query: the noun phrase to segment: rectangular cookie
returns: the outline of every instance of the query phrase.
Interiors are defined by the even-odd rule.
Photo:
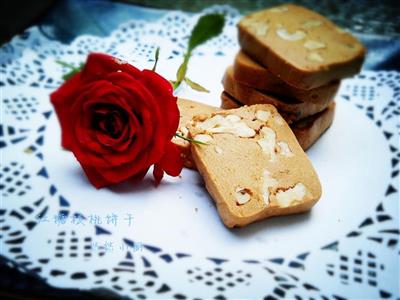
[[[320,112],[327,108],[327,107],[333,100],[332,98],[322,99],[317,103],[299,101],[298,99],[286,97],[277,97],[247,86],[236,81],[233,76],[233,67],[228,67],[222,81],[224,89],[227,93],[231,95],[240,102],[246,105],[261,104],[269,104],[274,105],[289,124],[295,121],[302,119],[306,117]]]
[[[300,145],[304,151],[308,150],[323,134],[331,125],[333,121],[334,117],[335,109],[335,102],[331,102],[325,110],[319,113],[313,115],[292,123],[289,125],[296,137]],[[231,96],[224,91],[221,95],[221,109],[234,109],[244,106]]]
[[[357,74],[360,70],[365,57],[366,49],[355,37],[339,28],[329,20],[315,12],[294,4],[286,4],[250,14],[241,19],[238,25],[239,37],[239,42],[243,50],[253,59],[270,70],[274,74],[289,84],[302,89],[312,89],[326,84],[332,81],[351,76]]]
[[[207,190],[215,201],[219,213],[223,222],[227,227],[244,226],[250,223],[270,217],[275,216],[299,213],[307,211],[318,201],[321,195],[321,186],[317,175],[311,163],[300,146],[288,125],[272,105],[265,104],[242,107],[238,109],[219,111],[206,116],[195,117],[193,124],[189,127],[190,137],[207,143],[207,145],[192,144],[192,155],[199,172],[203,176]]]
[[[178,98],[178,106],[180,113],[180,119],[177,134],[187,138],[189,133],[188,128],[190,122],[195,115],[209,114],[221,109],[201,103],[185,99]],[[184,166],[191,169],[196,169],[192,157],[190,147],[190,142],[178,137],[174,137],[172,140],[173,143],[179,147],[184,162]]]
[[[272,95],[294,98],[304,102],[319,103],[334,98],[340,86],[340,81],[334,81],[323,86],[308,90],[297,88],[288,84],[284,81],[270,72],[267,68],[262,66],[253,60],[247,55],[243,51],[239,51],[235,58],[233,68],[233,76],[235,80],[242,84],[268,93]]]

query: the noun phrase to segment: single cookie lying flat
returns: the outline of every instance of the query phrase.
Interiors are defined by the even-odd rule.
[[[325,110],[319,113],[313,115],[292,123],[289,125],[291,129],[295,135],[300,145],[303,149],[305,151],[309,149],[324,133],[331,125],[333,121],[335,112],[335,102],[331,102]],[[221,109],[234,109],[240,107],[244,105],[225,92],[221,93]]]
[[[321,186],[316,172],[287,124],[272,105],[254,105],[232,110],[216,112],[206,116],[193,117],[194,122],[189,128],[190,137],[207,143],[207,145],[192,144],[192,155],[199,172],[203,176],[207,190],[214,200],[222,220],[227,227],[241,226],[273,216],[292,214],[307,211],[317,202],[321,195]]]

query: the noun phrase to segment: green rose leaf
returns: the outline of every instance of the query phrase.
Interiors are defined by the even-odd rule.
[[[188,52],[191,52],[195,48],[200,45],[206,42],[212,38],[218,36],[222,31],[225,23],[225,19],[223,14],[208,14],[201,17],[200,18],[195,26],[192,31],[189,42],[188,48]]]
[[[192,89],[193,89],[200,92],[204,92],[209,93],[209,90],[208,90],[199,84],[195,82],[194,82],[188,78],[186,76],[185,81]]]
[[[184,55],[184,59],[182,63],[178,68],[176,76],[176,80],[173,85],[174,90],[178,88],[182,81],[186,81],[190,87],[198,91],[204,92],[208,92],[208,90],[194,82],[186,78],[189,60],[193,50],[200,45],[217,36],[222,32],[225,22],[225,16],[222,14],[217,14],[208,14],[201,17],[193,29],[190,37],[186,52]]]
[[[69,63],[62,61],[58,60],[55,62],[62,66],[70,70],[70,71],[66,73],[61,77],[65,80],[67,80],[69,79],[77,73],[80,72],[83,68],[85,64],[83,63],[82,63],[77,67]]]

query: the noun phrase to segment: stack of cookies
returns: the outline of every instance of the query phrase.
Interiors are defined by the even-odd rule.
[[[318,176],[304,151],[311,146],[332,123],[335,109],[334,97],[339,87],[341,79],[359,73],[366,50],[356,39],[316,13],[294,5],[284,5],[252,14],[242,19],[239,24],[239,39],[242,49],[237,55],[233,66],[228,68],[223,79],[222,109],[179,98],[180,122],[177,134],[182,138],[175,137],[173,141],[180,149],[186,167],[197,169],[204,179],[206,188],[215,202],[222,221],[228,227],[243,226],[269,217],[306,212],[320,199],[322,191]]]
[[[352,76],[359,72],[363,62],[366,51],[362,44],[350,34],[342,30],[321,15],[302,7],[288,4],[256,12],[245,17],[238,23],[239,35],[239,41],[241,49],[235,58],[233,66],[228,67],[223,79],[224,91],[221,96],[222,100],[221,107],[225,109],[235,108],[243,105],[262,104],[271,104],[277,108],[294,133],[303,149],[308,149],[329,127],[333,121],[335,106],[334,98],[339,87],[341,78]]]

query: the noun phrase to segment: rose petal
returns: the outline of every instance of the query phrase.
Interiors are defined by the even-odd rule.
[[[175,134],[179,124],[179,110],[177,104],[177,97],[173,96],[173,89],[169,81],[168,81],[158,74],[152,71],[148,70],[142,70],[143,77],[142,81],[144,86],[148,87],[152,87],[151,92],[153,95],[157,95],[157,105],[161,107],[168,130],[168,132],[171,138]]]
[[[132,177],[145,168],[150,166],[144,166],[144,162],[148,160],[148,152],[143,152],[139,155],[132,161],[128,163],[114,167],[110,168],[97,168],[98,172],[107,180],[114,182],[120,182],[127,179]]]
[[[86,125],[89,132],[94,132],[94,135],[101,148],[99,151],[106,153],[115,152],[120,152],[125,151],[134,140],[137,132],[140,128],[140,125],[136,117],[133,113],[129,112],[125,112],[124,120],[117,118],[115,121],[117,126],[121,129],[118,137],[114,137],[105,131],[97,130],[93,129],[93,124],[90,124],[94,121],[85,122],[85,127]],[[105,108],[104,112],[105,116],[108,113]],[[90,114],[94,114],[96,112],[89,112]]]
[[[147,173],[149,168],[147,168],[143,170],[138,172],[137,174],[130,178],[129,177],[129,181],[133,184],[136,184],[144,178]]]
[[[145,137],[151,137],[155,134],[154,129],[157,122],[161,117],[161,113],[159,107],[157,107],[151,93],[148,92],[142,85],[142,83],[136,80],[127,74],[122,72],[109,73],[106,78],[111,82],[107,83],[112,85],[114,90],[118,93],[119,97],[123,99],[124,103],[124,108],[133,112],[140,119]],[[145,148],[151,142],[151,138],[145,138],[143,144]],[[94,99],[94,104],[100,100]],[[162,130],[159,134],[163,134]],[[88,102],[90,105],[92,102]]]
[[[104,187],[108,185],[110,185],[110,181],[105,180],[97,171],[96,168],[87,166],[85,165],[81,165],[88,179],[91,183],[93,185],[98,189]]]
[[[155,164],[153,170],[153,176],[155,181],[155,185],[158,186],[162,179],[164,174],[164,172],[160,164]]]
[[[180,150],[178,149],[176,145],[171,142],[169,142],[166,147],[165,154],[158,164],[168,175],[176,177],[177,176],[181,173],[183,166],[183,161],[182,159]]]
[[[111,151],[99,143],[95,144],[88,141],[89,137],[92,141],[96,141],[94,133],[87,135],[81,128],[85,126],[91,126],[91,124],[83,124],[84,122],[88,122],[88,118],[83,117],[91,114],[92,106],[102,104],[111,104],[116,103],[129,114],[131,122],[137,127],[141,126],[137,119],[124,99],[121,99],[121,97],[130,97],[127,92],[106,81],[98,81],[98,82],[87,85],[86,92],[81,95],[83,99],[79,99],[73,108],[72,115],[77,116],[77,120],[75,120],[75,135],[79,137],[80,145],[82,148],[87,150],[85,155],[84,151],[80,151],[79,156],[93,154],[95,157],[89,161],[96,163],[100,167],[107,167],[117,164],[121,164],[130,161],[140,152],[141,148],[136,146],[128,149],[129,153],[122,153],[120,155],[111,149]],[[145,130],[148,137],[153,133],[146,129],[153,129],[150,113],[147,113],[146,122],[147,123]],[[135,140],[135,144],[142,145],[143,141],[142,134],[137,134]],[[96,101],[95,99],[87,100],[88,94],[101,99]],[[110,89],[113,89],[114,95],[111,96]],[[99,154],[102,154],[101,161],[99,161]],[[138,132],[144,130],[137,128]],[[130,144],[131,140],[125,141]],[[115,97],[115,95],[121,95],[119,97]]]
[[[82,71],[82,80],[88,80],[93,81],[97,80],[102,79],[110,73],[119,71],[123,72],[127,72],[130,76],[135,77],[141,77],[141,71],[126,62],[109,55],[101,53],[89,53],[85,66]]]
[[[137,117],[141,119],[141,123],[143,126],[147,136],[153,135],[154,128],[161,116],[161,112],[153,96],[153,94],[146,89],[141,82],[125,73],[119,72],[121,73],[112,73],[107,76],[107,78],[114,86],[118,87],[119,92],[121,95],[125,95],[124,98],[126,104]],[[152,139],[146,139],[144,145],[147,146]]]
[[[150,160],[145,164],[151,165],[158,161],[163,156],[164,152],[165,143],[173,137],[168,136],[167,132],[168,128],[164,125],[165,119],[164,114],[162,113],[160,105],[158,105],[159,100],[154,97],[159,97],[151,92],[140,82],[134,80],[125,74],[114,74],[109,75],[107,78],[115,84],[124,88],[131,96],[136,96],[130,98],[131,102],[127,101],[128,104],[130,104],[136,115],[142,117],[143,130],[145,137],[143,146],[150,152],[148,156]],[[141,110],[136,111],[138,105],[137,101],[141,102],[140,103]],[[150,123],[153,130],[151,131],[147,128]],[[127,84],[129,82],[132,84]]]
[[[157,187],[163,177],[164,172],[171,176],[177,177],[181,173],[183,166],[183,162],[180,150],[176,146],[176,145],[169,141],[166,148],[165,154],[161,161],[154,165],[153,174],[155,181]]]
[[[70,112],[70,108],[73,104],[76,99],[76,92],[79,88],[80,82],[80,73],[78,73],[72,77],[68,80],[60,87],[50,95],[51,102],[53,105],[60,123],[62,136],[61,139],[62,146],[66,149],[70,150],[70,146],[73,141],[73,137],[71,134],[70,125],[71,127],[71,119],[69,118]]]

